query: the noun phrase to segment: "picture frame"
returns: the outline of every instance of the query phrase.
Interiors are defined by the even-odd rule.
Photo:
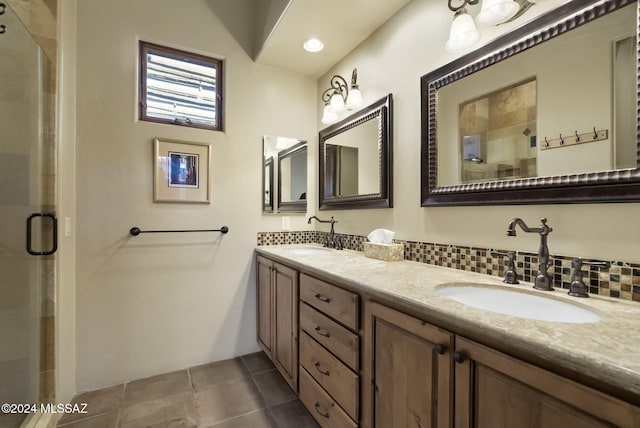
[[[201,203],[206,204],[211,203],[211,146],[206,143],[200,143],[158,138],[154,138],[154,191],[153,198],[154,202],[185,203]]]

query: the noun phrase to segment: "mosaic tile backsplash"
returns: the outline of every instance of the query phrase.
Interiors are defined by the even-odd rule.
[[[492,251],[507,253],[502,249],[493,249],[415,241],[393,240],[397,243],[402,243],[405,247],[405,259],[407,260],[502,277],[505,271],[505,263],[501,257],[492,256]],[[610,263],[610,267],[582,266],[583,279],[590,293],[615,298],[640,302],[640,264],[606,260]],[[258,232],[258,245],[275,245],[317,243],[323,243],[328,232],[312,231],[302,231],[298,232]],[[553,266],[549,271],[552,276],[554,287],[568,289],[572,279],[571,256],[551,255]],[[518,252],[515,259],[520,281],[532,282],[537,272],[538,253]],[[342,241],[344,248],[357,251],[363,251],[367,237],[358,235],[336,234]],[[605,260],[584,259],[585,262],[599,262]]]

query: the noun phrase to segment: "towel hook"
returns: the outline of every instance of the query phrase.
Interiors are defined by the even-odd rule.
[[[598,136],[595,126],[593,128],[594,136],[593,134],[593,139],[596,140]]]
[[[575,142],[578,143],[580,142],[580,136],[578,134],[577,129],[575,132]]]
[[[560,145],[562,146],[564,144],[564,140],[561,133],[560,134]]]
[[[547,147],[549,147],[549,143],[546,136],[545,137],[545,147],[549,148]]]
[[[0,25],[0,34],[4,34],[6,31],[6,26],[4,25]]]
[[[0,15],[3,15],[5,13],[6,5],[5,3],[0,3]]]

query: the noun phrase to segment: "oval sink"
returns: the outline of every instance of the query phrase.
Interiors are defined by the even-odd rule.
[[[603,318],[597,313],[574,304],[523,292],[508,288],[489,287],[481,284],[466,283],[457,283],[455,284],[445,284],[436,290],[438,294],[463,304],[477,308],[516,317],[554,322],[569,323],[590,323],[599,321]]]
[[[293,254],[304,255],[316,255],[327,254],[333,251],[330,249],[318,247],[295,247],[293,248],[287,248],[283,251]]]

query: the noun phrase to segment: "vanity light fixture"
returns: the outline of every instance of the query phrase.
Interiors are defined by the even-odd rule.
[[[445,47],[449,52],[454,52],[466,49],[470,47],[480,39],[480,34],[475,24],[473,19],[468,12],[466,6],[479,4],[481,0],[461,0],[461,4],[454,6],[455,0],[448,0],[448,6],[450,10],[454,12],[454,19],[451,25],[450,35]],[[488,25],[498,25],[514,19],[521,15],[537,1],[544,1],[542,0],[482,0],[482,4],[481,9],[476,19],[480,23]]]
[[[349,88],[345,79],[339,75],[333,75],[330,80],[330,87],[323,92],[321,98],[324,103],[323,117],[320,121],[324,124],[329,124],[338,120],[338,115],[346,110],[351,110],[356,109],[362,106],[362,96],[357,81],[357,70],[355,67],[352,72],[351,84]]]

